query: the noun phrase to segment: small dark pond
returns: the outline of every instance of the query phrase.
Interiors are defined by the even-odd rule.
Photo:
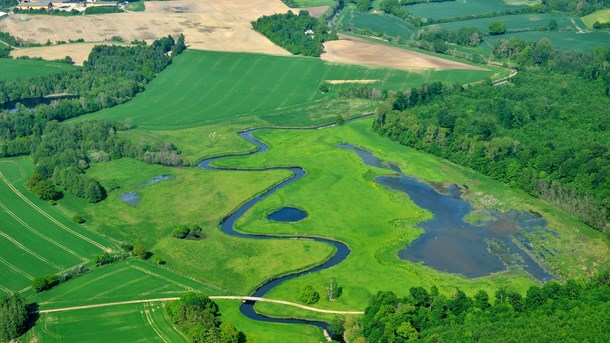
[[[296,222],[302,220],[308,216],[307,212],[305,212],[299,209],[295,208],[288,207],[284,207],[279,210],[268,215],[267,218],[270,220],[286,222]]]
[[[41,104],[52,104],[53,101],[64,99],[74,99],[80,97],[75,95],[64,95],[60,96],[56,96],[42,97],[21,99],[10,101],[0,104],[0,111],[7,110],[11,113],[14,113],[18,110],[16,109],[18,102],[24,106],[29,109],[32,109]]]
[[[343,144],[338,147],[353,150],[368,165],[392,170],[398,175],[377,176],[376,181],[383,186],[406,193],[416,205],[433,213],[434,218],[418,225],[426,231],[398,253],[400,258],[423,263],[438,270],[460,274],[469,277],[480,277],[504,270],[509,266],[517,265],[522,267],[535,278],[542,281],[549,281],[553,276],[545,271],[524,249],[536,256],[540,254],[532,248],[531,242],[523,235],[524,230],[534,234],[554,234],[546,228],[547,223],[538,213],[513,210],[502,212],[491,209],[486,210],[492,219],[479,225],[474,225],[465,221],[464,217],[474,210],[471,203],[461,197],[461,190],[455,184],[440,191],[428,184],[402,173],[398,167],[379,159],[367,152],[350,145]]]

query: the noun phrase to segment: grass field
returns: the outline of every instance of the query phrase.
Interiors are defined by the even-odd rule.
[[[418,4],[409,6],[406,7],[414,16],[422,18],[431,18],[436,19],[458,17],[470,15],[490,13],[500,11],[507,9],[514,9],[522,7],[525,7],[524,2],[506,2],[502,0],[458,0],[451,2]],[[516,6],[509,3],[517,4]]]
[[[404,296],[411,286],[420,285],[427,287],[437,285],[442,292],[451,293],[457,286],[471,294],[480,289],[489,290],[501,286],[521,291],[536,282],[518,269],[476,279],[470,279],[451,274],[438,272],[422,265],[399,260],[396,252],[419,234],[416,223],[429,218],[430,214],[416,207],[406,196],[388,191],[372,181],[375,175],[388,172],[366,166],[351,152],[335,147],[338,143],[347,142],[365,147],[383,159],[396,162],[405,172],[433,182],[467,184],[473,193],[480,191],[497,197],[500,209],[534,210],[545,215],[551,229],[559,233],[561,239],[550,237],[544,241],[531,239],[537,250],[543,247],[558,253],[546,261],[548,267],[557,275],[585,276],[610,265],[608,237],[591,229],[544,203],[466,169],[386,140],[373,134],[370,128],[371,120],[363,120],[339,127],[310,131],[265,130],[256,135],[273,147],[270,151],[261,155],[218,161],[221,165],[245,167],[269,165],[301,165],[308,171],[308,175],[300,181],[281,190],[253,208],[238,224],[238,230],[261,233],[308,234],[332,237],[346,242],[353,251],[348,259],[336,267],[292,280],[273,290],[268,296],[298,302],[299,290],[306,285],[312,285],[323,295],[328,278],[335,277],[339,285],[343,287],[343,295],[335,303],[322,298],[317,306],[324,308],[347,309],[362,309],[371,295],[380,290],[393,290]],[[267,213],[281,206],[294,206],[306,209],[310,216],[301,222],[290,224],[274,223],[265,219]],[[480,206],[479,197],[472,196],[471,200]]]
[[[559,30],[567,30],[576,31],[577,29],[571,21],[569,16],[552,13],[545,13],[539,14],[528,14],[512,15],[497,17],[461,21],[438,24],[439,27],[447,30],[456,31],[463,27],[475,27],[485,34],[487,34],[490,22],[501,21],[505,23],[508,31],[522,30],[539,28],[543,28],[548,25],[550,20],[554,20],[557,22]],[[580,20],[577,16],[573,18],[578,24]]]
[[[100,268],[96,268],[69,282],[61,284],[48,291],[38,294],[30,298],[39,305],[40,309],[44,310],[128,301],[178,297],[187,292],[199,292],[209,295],[226,295],[227,291],[219,287],[201,282],[190,278],[173,273],[162,267],[136,259],[129,259]]]
[[[406,40],[411,39],[416,35],[418,30],[416,28],[402,20],[398,19],[397,17],[380,13],[363,13],[359,11],[353,6],[349,6],[342,11],[340,16],[337,19],[338,24],[344,29],[352,27],[362,30],[368,30],[372,33],[383,33],[392,37],[400,37]]]
[[[169,269],[212,283],[229,290],[234,294],[243,295],[268,278],[320,262],[332,253],[330,246],[309,241],[266,241],[241,239],[228,236],[219,231],[218,224],[223,217],[249,198],[290,175],[288,171],[246,172],[223,172],[205,171],[198,168],[173,168],[151,165],[125,158],[120,160],[94,165],[87,174],[96,178],[108,189],[116,189],[109,192],[108,199],[98,204],[88,204],[69,196],[60,201],[59,206],[68,213],[76,213],[87,219],[87,225],[95,230],[124,241],[144,243],[154,254],[165,260]],[[197,224],[202,227],[205,238],[198,240],[180,240],[171,237],[171,231],[179,224]],[[119,194],[135,190],[141,197],[141,205],[130,206],[120,200]],[[170,173],[171,179],[146,187],[141,186],[154,177]]]
[[[370,79],[379,80],[378,87],[385,89],[405,89],[427,82],[440,81],[469,83],[481,79],[492,72],[480,70],[456,71],[430,71],[410,72],[390,69],[361,67],[356,65],[332,64],[313,58],[270,56],[257,54],[186,51],[148,86],[147,90],[126,104],[81,117],[79,120],[94,119],[130,120],[141,129],[152,130],[162,130],[186,128],[234,120],[240,118],[265,122],[269,125],[313,125],[327,122],[336,117],[337,112],[327,113],[326,108],[333,105],[337,97],[336,90],[350,85],[337,85],[328,93],[319,92],[319,85],[326,80],[351,80]]]
[[[503,39],[518,38],[533,41],[538,41],[543,38],[546,38],[550,40],[553,48],[564,50],[569,50],[574,51],[578,50],[587,51],[591,51],[600,46],[610,47],[610,32],[598,31],[584,33],[570,32],[533,31],[529,32],[525,32],[508,34],[497,36],[486,36],[483,43],[490,47],[493,46],[493,42],[499,39]]]
[[[39,200],[25,188],[26,176],[32,173],[32,164],[28,158],[0,159],[0,241],[0,266],[0,293],[13,292],[29,287],[31,279],[46,274],[57,273],[87,261],[107,248],[114,247],[114,243],[107,239],[74,223],[48,203]]]
[[[596,22],[603,23],[601,24],[610,22],[610,9],[603,9],[590,14],[581,18],[583,23],[590,29],[593,28],[594,23]]]
[[[77,67],[64,63],[35,60],[22,60],[3,58],[0,61],[0,80],[4,80],[25,79],[31,77],[53,74],[74,69]]]
[[[36,324],[24,337],[29,342],[143,342],[187,342],[186,338],[172,325],[166,315],[163,303],[153,303],[131,304],[100,308],[83,309],[65,312],[45,313],[41,314]]]

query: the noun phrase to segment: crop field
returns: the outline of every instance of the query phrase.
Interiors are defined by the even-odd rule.
[[[187,342],[186,338],[172,325],[166,315],[163,303],[155,302],[151,303],[131,304],[100,308],[82,309],[64,312],[42,313],[33,328],[27,332],[25,337],[26,341],[55,342],[163,342]]]
[[[371,133],[371,119],[366,119],[337,127],[312,131],[264,130],[256,135],[272,146],[270,151],[260,155],[222,160],[217,163],[224,166],[251,167],[267,165],[301,165],[308,171],[308,175],[298,182],[283,189],[257,205],[238,222],[238,230],[259,233],[290,234],[295,232],[336,238],[347,243],[353,251],[348,259],[333,268],[294,279],[271,291],[268,296],[298,302],[299,289],[310,284],[323,295],[329,278],[334,277],[343,289],[343,296],[333,303],[322,297],[319,303],[320,308],[363,309],[367,299],[379,289],[392,290],[404,295],[408,287],[437,285],[442,292],[450,292],[458,287],[471,295],[480,289],[488,290],[500,286],[522,291],[536,282],[521,270],[513,269],[479,278],[473,279],[437,271],[422,265],[398,259],[397,252],[422,232],[414,225],[431,217],[429,213],[417,207],[404,195],[389,191],[373,182],[374,176],[388,172],[364,165],[353,152],[335,147],[338,143],[345,142],[363,147],[385,160],[395,162],[404,172],[432,182],[447,184],[467,184],[472,192],[469,198],[477,206],[483,206],[479,199],[490,196],[497,199],[495,206],[502,211],[511,208],[535,211],[544,215],[550,226],[561,238],[550,235],[543,240],[532,239],[533,246],[546,248],[557,253],[545,260],[546,266],[559,275],[587,275],[610,265],[608,238],[558,211],[547,204],[469,170],[383,139]],[[266,219],[267,214],[283,205],[306,209],[309,215],[304,221],[289,224],[273,222]]]
[[[610,22],[610,9],[603,9],[590,14],[581,18],[585,25],[589,28],[593,28],[593,24],[596,22],[603,23],[601,24]]]
[[[57,73],[74,69],[74,66],[64,63],[35,60],[25,60],[2,58],[4,59],[0,59],[0,80],[12,80],[20,78],[25,79],[31,77],[39,76]],[[66,57],[65,55],[60,58]]]
[[[521,2],[516,2],[514,6],[502,0],[457,0],[453,2],[431,3],[411,5],[406,7],[415,17],[437,19],[457,17],[472,15],[489,13],[501,11],[508,9],[515,9],[525,7]]]
[[[192,48],[228,51],[246,51],[284,55],[290,55],[287,51],[275,45],[251,28],[250,22],[263,15],[286,12],[289,8],[279,0],[255,0],[249,1],[227,0],[220,1],[212,0],[179,0],[177,1],[156,1],[146,2],[145,11],[124,13],[65,17],[61,16],[33,15],[13,15],[0,21],[0,31],[9,33],[24,40],[44,44],[48,39],[52,42],[83,39],[87,42],[99,42],[110,41],[113,36],[121,36],[127,43],[136,40],[152,41],[161,37],[183,33],[186,37],[186,43]]]
[[[293,0],[293,2],[297,4],[299,8],[315,7],[320,6],[328,6],[333,4],[336,0]]]
[[[493,46],[493,42],[499,39],[503,39],[518,38],[533,41],[538,41],[543,38],[546,38],[550,40],[553,48],[564,50],[573,50],[591,51],[597,47],[601,46],[610,47],[610,32],[598,31],[584,33],[570,32],[531,31],[529,32],[525,32],[508,34],[497,36],[486,36],[484,41],[489,47]]]
[[[0,226],[0,266],[0,291],[3,293],[19,291],[29,287],[31,279],[46,274],[57,273],[87,261],[97,254],[114,245],[109,240],[74,223],[60,213],[49,204],[38,199],[25,189],[26,176],[32,173],[32,166],[29,158],[5,159],[0,161]]]
[[[373,33],[383,33],[392,37],[400,37],[407,40],[412,39],[414,35],[416,35],[418,30],[416,28],[402,20],[398,19],[397,17],[380,13],[363,13],[359,11],[354,7],[350,6],[341,12],[340,16],[337,20],[339,24],[344,29],[351,27],[357,28],[361,30],[369,30]]]
[[[420,85],[425,82],[442,81],[467,83],[480,80],[493,72],[487,70],[439,71],[429,70],[412,72],[383,68],[370,68],[353,65],[327,63],[315,58],[270,56],[257,54],[186,51],[148,86],[147,90],[126,104],[82,117],[88,119],[132,120],[140,129],[161,130],[185,128],[248,117],[252,120],[261,119],[271,125],[314,125],[332,120],[337,114],[328,114],[312,119],[310,112],[302,109],[314,105],[323,107],[336,99],[336,92],[322,93],[318,87],[326,80],[378,80],[377,87],[383,89],[404,89]],[[337,85],[335,89],[351,85]]]
[[[210,295],[223,295],[227,294],[224,289],[173,273],[161,267],[136,259],[129,259],[100,268],[96,268],[66,283],[61,284],[48,291],[35,295],[32,299],[44,310],[128,301],[178,297],[187,292],[198,292]]]
[[[534,29],[539,28],[544,28],[548,25],[550,20],[554,20],[557,22],[559,30],[564,30],[577,31],[577,29],[571,21],[570,19],[575,20],[578,24],[581,20],[577,17],[571,18],[565,15],[550,13],[543,13],[541,14],[530,14],[510,15],[497,17],[468,20],[438,24],[439,27],[447,30],[456,31],[463,27],[475,27],[485,34],[488,32],[489,24],[495,21],[501,21],[505,23],[508,32],[518,30]]]

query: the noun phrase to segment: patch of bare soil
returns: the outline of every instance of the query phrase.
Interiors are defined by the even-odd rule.
[[[312,16],[318,18],[328,10],[329,6],[319,6],[315,7],[310,7],[306,8],[292,9],[292,11],[296,14],[298,14],[300,10],[304,10],[308,12]]]
[[[324,43],[324,47],[325,53],[322,54],[321,59],[332,62],[364,65],[376,67],[384,67],[407,70],[428,69],[443,70],[452,69],[475,70],[482,70],[481,68],[412,51],[348,36],[340,35],[338,41],[331,41]]]

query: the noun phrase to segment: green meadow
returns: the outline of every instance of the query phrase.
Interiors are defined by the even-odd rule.
[[[178,297],[187,292],[199,292],[208,295],[224,295],[228,294],[226,290],[213,284],[209,284],[184,276],[179,275],[168,270],[162,266],[158,266],[138,259],[128,259],[107,266],[96,268],[70,281],[59,285],[50,290],[37,294],[30,298],[44,310],[89,305],[138,300]]]
[[[26,79],[26,78],[52,74],[75,69],[77,67],[64,63],[39,60],[16,59],[2,58],[0,61],[0,80]]]
[[[506,26],[507,32],[515,31],[537,29],[542,28],[546,28],[551,19],[557,22],[559,30],[563,30],[576,31],[577,29],[570,19],[572,19],[582,26],[582,23],[578,17],[570,17],[565,15],[552,13],[530,13],[528,14],[510,15],[497,17],[477,19],[452,22],[434,25],[447,30],[457,31],[462,27],[475,27],[485,34],[488,32],[489,24],[495,21],[502,21]]]
[[[593,28],[594,23],[597,22],[601,23],[601,24],[610,22],[610,9],[602,9],[604,10],[599,10],[595,12],[581,18],[583,23],[590,29]]]
[[[503,39],[518,38],[531,41],[538,41],[545,37],[550,40],[554,49],[567,50],[575,51],[579,50],[584,51],[591,51],[600,46],[610,47],[610,33],[602,31],[597,31],[582,33],[572,31],[568,32],[542,31],[531,31],[527,32],[512,33],[496,36],[486,36],[483,43],[491,47],[496,40]]]
[[[418,30],[410,24],[394,16],[385,14],[380,12],[366,13],[360,12],[355,6],[348,6],[342,11],[340,16],[337,19],[338,24],[344,29],[352,27],[362,30],[368,30],[372,33],[383,33],[392,37],[399,37],[406,40],[414,38]]]
[[[47,313],[42,313],[33,328],[27,332],[24,338],[31,342],[107,342],[188,342],[186,338],[172,325],[166,315],[163,303],[155,302],[149,303],[129,304],[98,308],[79,309],[71,311]]]
[[[154,255],[165,261],[167,268],[226,289],[237,295],[245,295],[268,278],[319,263],[332,254],[332,248],[324,244],[302,240],[278,241],[247,240],[228,236],[219,231],[218,224],[224,217],[248,199],[290,176],[289,171],[242,172],[225,172],[205,171],[197,167],[183,168],[172,168],[153,165],[125,158],[115,161],[96,164],[88,171],[88,175],[97,178],[105,188],[110,190],[106,200],[97,204],[85,203],[68,195],[58,203],[66,213],[76,213],[87,219],[87,226],[99,232],[123,241],[143,243]],[[170,236],[173,228],[181,224],[192,225],[196,224],[202,227],[203,238],[199,240],[180,240]],[[134,191],[142,198],[139,205],[132,207],[119,199],[120,193]],[[171,175],[171,179],[146,187],[142,186],[154,177],[167,174]]]
[[[60,212],[52,205],[37,198],[25,188],[25,180],[34,171],[30,158],[16,158],[14,159],[4,159],[0,161],[0,216],[0,248],[3,253],[0,257],[0,293],[15,292],[29,287],[31,279],[42,275],[61,272],[89,260],[95,255],[115,246],[114,242],[73,222]]]
[[[338,99],[337,92],[342,88],[354,86],[347,84],[333,86],[328,93],[321,93],[319,86],[327,80],[379,80],[374,86],[379,89],[396,90],[410,88],[428,82],[440,81],[470,83],[492,75],[491,70],[424,71],[412,72],[381,68],[370,68],[353,65],[327,63],[319,59],[293,56],[270,56],[257,54],[197,51],[187,51],[173,61],[169,67],[147,86],[147,90],[126,104],[81,117],[79,120],[96,119],[129,120],[141,130],[162,130],[181,129],[243,119],[268,125],[291,126],[315,125],[330,122],[338,115],[363,114],[362,109],[349,108],[346,99]]]
[[[537,282],[520,269],[512,269],[482,278],[472,279],[436,271],[423,265],[400,260],[396,253],[421,233],[416,224],[429,218],[431,214],[415,206],[405,195],[387,190],[374,182],[374,176],[389,172],[366,166],[353,152],[335,147],[340,143],[345,142],[366,148],[382,159],[397,163],[406,173],[431,182],[467,184],[471,190],[470,198],[476,206],[483,207],[479,199],[489,197],[497,199],[496,209],[506,210],[511,208],[536,211],[544,215],[551,229],[559,233],[561,239],[551,236],[543,240],[530,237],[536,250],[548,249],[557,253],[542,263],[557,275],[585,276],[610,265],[608,239],[603,234],[591,229],[542,202],[469,170],[383,139],[371,132],[371,120],[367,119],[341,126],[320,130],[263,130],[256,136],[272,146],[266,154],[220,160],[218,165],[245,168],[272,165],[301,165],[308,171],[307,176],[283,189],[258,204],[239,221],[237,228],[241,231],[290,235],[303,234],[335,238],[348,244],[353,251],[347,260],[330,269],[294,279],[271,291],[267,296],[298,302],[300,291],[305,285],[313,285],[322,296],[329,278],[335,277],[344,294],[335,302],[330,302],[323,296],[316,306],[334,309],[362,309],[371,295],[380,290],[392,290],[404,296],[411,286],[431,287],[436,284],[442,292],[451,293],[457,286],[471,294],[481,289],[488,290],[502,286],[521,291]],[[283,206],[299,207],[306,210],[310,216],[302,221],[290,224],[273,222],[266,219],[266,215]],[[286,315],[299,310],[286,309],[272,315]],[[265,309],[274,306],[260,305]]]
[[[290,2],[297,4],[297,7],[302,8],[308,7],[325,6],[329,6],[333,4],[337,0],[290,0]]]
[[[523,1],[516,2],[499,0],[457,0],[452,2],[430,3],[411,5],[406,7],[414,16],[422,18],[428,18],[437,19],[457,17],[480,14],[484,14],[488,13],[497,12],[509,9],[514,9],[526,7],[524,4],[529,2]]]

